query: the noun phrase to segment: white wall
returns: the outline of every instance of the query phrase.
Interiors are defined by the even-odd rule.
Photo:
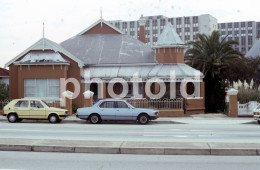
[[[214,17],[208,14],[203,14],[205,15],[200,15],[199,18],[199,32],[200,34],[204,34],[208,35],[212,33],[214,30],[218,30],[218,26],[217,19]]]
[[[2,82],[9,85],[9,77],[0,77],[0,82]]]

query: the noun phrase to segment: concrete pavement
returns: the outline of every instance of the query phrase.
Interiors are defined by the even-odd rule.
[[[141,154],[164,155],[217,155],[252,156],[260,156],[260,143],[216,143],[202,142],[198,143],[172,142],[150,142],[128,141],[84,141],[76,140],[78,141],[68,140],[60,140],[28,139],[0,138],[0,151],[22,151],[45,152],[58,152],[81,153],[87,153],[110,154]]]
[[[195,155],[144,155],[122,154],[106,154],[72,153],[43,152],[31,152],[9,151],[0,151],[0,165],[1,169],[31,169],[36,170],[40,169],[45,170],[60,170],[71,169],[84,170],[88,169],[93,170],[134,170],[156,170],[160,169],[193,170],[228,170],[232,169],[239,170],[254,170],[259,169],[260,163],[260,157],[252,156],[213,156],[203,155],[199,156]]]

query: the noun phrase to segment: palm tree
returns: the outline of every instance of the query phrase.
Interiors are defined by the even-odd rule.
[[[191,66],[201,71],[204,75],[205,86],[205,90],[206,96],[205,95],[206,111],[213,111],[222,110],[224,109],[223,105],[223,101],[225,96],[225,86],[226,88],[225,80],[226,78],[225,71],[230,63],[236,59],[243,57],[243,55],[239,52],[234,50],[231,46],[238,44],[238,42],[232,40],[230,41],[226,41],[227,36],[220,41],[220,35],[217,31],[213,31],[210,35],[198,34],[198,40],[187,43],[193,47],[188,49],[185,54],[185,62]]]

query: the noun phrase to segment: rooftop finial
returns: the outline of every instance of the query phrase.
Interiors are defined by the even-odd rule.
[[[102,20],[102,8],[100,8],[100,16]]]
[[[45,47],[44,49],[45,46],[44,41],[44,35],[45,37],[44,32],[44,21],[43,24],[43,36],[42,41],[43,39],[43,45],[42,49],[44,52]]]
[[[44,37],[44,21],[43,23],[43,39]]]
[[[101,29],[102,27],[102,8],[100,8],[100,12],[101,22]]]

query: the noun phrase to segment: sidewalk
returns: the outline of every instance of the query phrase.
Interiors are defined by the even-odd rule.
[[[173,118],[172,120],[177,123],[178,122],[188,124],[242,124],[256,122],[253,118],[254,117],[229,117],[226,115],[217,113],[213,113],[211,114],[200,114],[190,115],[190,117],[183,117]]]
[[[141,154],[164,155],[220,155],[249,156],[247,155],[256,156],[260,156],[260,143],[195,143],[173,142],[156,142],[122,141],[95,141],[55,140],[31,139],[15,139],[11,138],[7,139],[2,138],[0,141],[0,151],[22,151],[45,152],[59,152],[82,153],[112,154]]]
[[[181,124],[242,124],[256,122],[252,117],[247,118],[243,117],[231,118],[223,114],[195,114],[197,115],[192,115],[189,117],[161,117],[157,119],[152,121],[153,123],[166,124],[176,124],[174,123]],[[77,117],[73,115],[66,118],[63,122],[77,123],[78,122],[84,122],[85,120],[78,119]],[[0,115],[0,121],[7,121],[6,117]]]

